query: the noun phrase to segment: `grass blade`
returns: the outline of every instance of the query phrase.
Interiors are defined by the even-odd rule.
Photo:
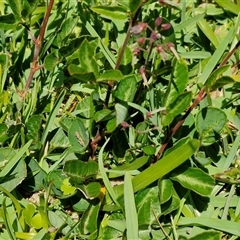
[[[178,223],[178,226],[186,225],[189,226],[205,226],[205,227],[214,229],[228,233],[238,236],[240,236],[240,223],[236,222],[218,219],[210,218],[200,218],[202,217],[189,218],[181,217]]]
[[[124,201],[125,211],[126,223],[127,235],[127,239],[138,239],[138,218],[136,209],[135,200],[132,183],[131,177],[129,172],[127,172],[125,173],[124,182]]]
[[[198,82],[204,84],[206,84],[205,83],[212,72],[214,68],[215,68],[218,63],[219,59],[220,59],[224,52],[227,48],[228,44],[231,42],[234,31],[234,28],[231,28],[231,29],[225,38],[221,43],[208,62],[201,75],[199,78]]]

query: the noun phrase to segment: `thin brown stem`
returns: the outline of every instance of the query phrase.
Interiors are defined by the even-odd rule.
[[[38,63],[38,59],[42,44],[46,28],[50,15],[51,11],[53,6],[54,0],[50,0],[49,5],[48,5],[46,14],[44,18],[43,23],[41,27],[40,32],[37,38],[35,39],[33,35],[31,33],[30,35],[32,39],[35,46],[34,51],[33,59],[32,61],[32,65],[30,71],[25,88],[24,92],[22,97],[25,98],[25,96],[27,93],[32,82],[33,78],[35,74],[42,66],[39,66]]]

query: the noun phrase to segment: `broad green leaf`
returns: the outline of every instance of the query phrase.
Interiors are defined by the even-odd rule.
[[[171,179],[178,182],[184,187],[193,191],[203,196],[208,196],[212,191],[215,184],[215,182],[213,178],[206,173],[200,169],[196,168],[188,168],[185,171],[178,174],[174,174],[174,175]]]
[[[0,18],[0,28],[3,30],[8,30],[13,29],[17,26],[16,25],[14,17],[14,14],[10,13],[10,14],[1,15]]]
[[[91,183],[84,184],[78,187],[79,190],[81,190],[86,198],[89,199],[97,198],[99,195],[101,190],[101,186],[99,182],[89,182]]]
[[[90,159],[88,162],[84,162],[79,160],[70,160],[65,163],[63,170],[66,175],[70,177],[70,182],[76,186],[78,186],[82,184],[86,181],[90,179],[94,179],[95,178],[98,171],[98,164]]]
[[[6,0],[6,1],[9,5],[12,10],[13,14],[14,14],[14,18],[18,21],[21,21],[22,13],[22,12],[24,9],[23,5],[23,1],[21,0]]]
[[[24,0],[23,3],[23,10],[21,12],[22,17],[26,19],[30,16],[28,15],[31,15],[36,8],[37,8],[39,0]]]
[[[80,46],[84,39],[84,37],[78,37],[80,38],[76,38],[69,40],[68,44],[63,46],[59,49],[59,53],[65,57],[67,57],[72,54],[79,49]]]
[[[106,117],[107,118],[112,112],[112,111],[108,109],[103,109],[101,110],[96,112],[94,116],[94,120],[97,122],[104,121]]]
[[[210,76],[206,82],[206,90],[208,91],[212,90],[212,87],[216,82],[220,75],[221,75],[231,66],[227,65],[223,65],[225,66],[222,66],[215,70]]]
[[[98,77],[97,80],[98,82],[109,81],[119,81],[123,79],[123,76],[121,71],[113,69],[109,70],[107,70]]]
[[[166,113],[162,116],[162,125],[165,126],[169,125],[173,120],[175,116],[179,115],[180,114],[186,110],[189,106],[192,100],[192,92],[187,92],[180,94],[176,99],[176,100],[168,105],[166,109]]]
[[[107,130],[109,133],[113,132],[116,128],[117,127],[116,123],[116,119],[114,116],[114,118],[108,121],[106,126]]]
[[[57,67],[57,63],[58,65],[60,60],[58,56],[55,52],[53,52],[49,54],[45,57],[44,62],[44,67],[49,71],[53,71],[55,67],[56,65]]]
[[[220,232],[209,230],[211,231],[206,231],[203,233],[198,234],[193,237],[189,238],[189,240],[204,240],[202,239],[207,240],[220,240],[222,239],[221,234]]]
[[[17,162],[17,163],[11,170],[4,178],[2,178],[0,183],[2,187],[3,187],[9,191],[11,192],[13,190],[20,184],[21,184],[24,179],[26,178],[27,174],[26,164],[25,163],[23,159]]]
[[[73,151],[81,153],[85,151],[88,146],[89,142],[89,135],[82,122],[80,119],[75,119],[72,123],[69,129],[68,134],[69,141],[72,146],[72,149]]]
[[[1,125],[0,123],[0,143],[1,145],[10,137],[6,134],[8,129],[8,128],[6,124],[2,123]]]
[[[128,47],[126,47],[126,48],[121,59],[121,64],[120,62],[119,70],[121,71],[123,75],[127,75],[132,73],[132,63],[133,55],[132,50]],[[119,54],[121,51],[121,47],[119,50]]]
[[[214,229],[228,233],[238,236],[240,236],[240,223],[237,222],[220,219],[214,218],[209,218],[197,217],[191,218],[186,217],[182,217],[179,219],[178,226],[201,226],[206,227],[212,229]]]
[[[126,119],[128,111],[128,107],[123,104],[117,103],[115,104],[116,118],[116,126],[118,126],[120,124]]]
[[[127,235],[127,239],[138,239],[138,217],[136,209],[135,200],[132,183],[131,177],[129,173],[130,172],[126,172],[124,178],[124,203],[125,209],[126,225]]]
[[[143,2],[142,0],[129,0],[128,3],[129,1],[128,5],[129,3],[129,8],[132,15],[136,13],[137,10],[142,6]]]
[[[161,212],[160,209],[160,205],[158,193],[158,187],[156,186],[152,186],[138,192],[135,198],[136,204],[138,211],[138,216],[139,228],[145,228],[143,227],[148,226],[151,224],[156,221],[156,219],[154,215],[159,216]]]
[[[116,19],[124,20],[128,18],[128,14],[125,8],[124,8],[120,6],[93,6],[95,7],[91,7],[91,10],[99,14],[104,18],[111,19],[109,20]]]
[[[76,187],[73,187],[69,182],[69,178],[67,178],[63,180],[61,185],[59,189],[63,192],[63,195],[68,195],[72,196],[76,191]],[[54,181],[55,183],[55,178]]]
[[[63,40],[70,35],[78,21],[79,21],[79,17],[75,16],[76,17],[71,17],[63,21],[62,25],[61,26],[61,31],[57,34],[56,41],[58,46],[64,45],[63,44]]]
[[[163,215],[167,215],[172,212],[176,210],[180,207],[180,199],[176,192],[174,188],[172,188],[172,197],[169,199],[170,200],[161,205],[162,216]]]
[[[133,184],[134,192],[136,192],[148,186],[155,181],[161,178],[165,175],[171,171],[176,168],[190,157],[199,147],[200,143],[197,139],[192,139],[182,146],[181,146],[162,158],[161,160],[147,168],[133,179]],[[123,187],[124,186],[120,185],[115,187],[119,197],[123,194]]]
[[[167,91],[165,97],[164,101],[164,105],[166,108],[177,99],[178,96],[184,92],[187,86],[188,80],[188,68],[186,62],[181,57],[180,60],[176,60],[173,72],[173,77],[169,83]]]
[[[134,99],[135,94],[137,89],[137,80],[135,75],[129,75],[131,76],[127,76],[122,80],[121,80],[114,95],[114,96],[120,100],[128,102],[132,102]]]
[[[227,117],[225,113],[221,110],[217,108],[209,107],[208,108],[204,108],[200,111],[198,113],[196,117],[196,128],[200,135],[202,140],[202,144],[207,145],[213,144],[215,142],[217,137],[216,135],[217,133],[218,135],[225,125],[227,121]]]
[[[171,198],[172,194],[173,185],[171,180],[169,179],[160,179],[158,182],[159,195],[160,203],[162,204],[166,202]]]
[[[75,78],[76,78],[84,82],[94,81],[96,80],[95,76],[93,72],[90,72],[86,71],[86,69],[75,64],[70,64],[68,67],[69,74]]]
[[[93,237],[92,239],[96,239],[97,235],[98,223],[98,216],[101,205],[101,201],[99,199],[95,199],[91,201],[89,206],[87,210],[84,213],[81,218],[80,225],[80,229],[82,234],[94,234],[95,236],[95,238]]]
[[[83,98],[76,107],[76,109],[75,109],[78,113],[81,118],[82,123],[84,124],[85,128],[87,128],[90,133],[92,129],[92,124],[95,111],[95,107],[94,105],[92,96],[87,96]]]
[[[82,43],[80,47],[78,52],[78,56],[82,70],[83,68],[85,72],[91,73],[92,72],[96,78],[97,76],[98,78],[98,65],[95,59],[95,50],[86,38]]]
[[[219,78],[218,78],[215,83],[211,86],[211,90],[215,90],[222,87],[226,85],[235,83],[234,79],[228,76],[223,76]]]
[[[68,138],[62,129],[63,128],[59,128],[50,142],[50,149],[53,150],[57,148],[66,148],[71,146]]]
[[[144,146],[143,149],[142,149],[145,154],[149,156],[154,155],[155,155],[156,149],[156,148],[151,145],[146,145],[148,146]]]

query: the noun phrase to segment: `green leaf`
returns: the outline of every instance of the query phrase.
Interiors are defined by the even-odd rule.
[[[17,26],[16,25],[14,17],[14,14],[10,13],[10,14],[1,15],[0,18],[0,28],[3,30],[8,30],[13,29]]]
[[[223,65],[225,66],[221,66],[214,71],[210,76],[206,82],[206,90],[209,91],[213,88],[212,87],[216,82],[220,75],[221,75],[226,71],[228,70],[230,66],[228,65]]]
[[[104,121],[104,119],[112,113],[112,111],[108,109],[103,109],[101,110],[96,112],[94,116],[94,120],[97,122]]]
[[[180,199],[176,192],[174,188],[172,188],[172,196],[169,201],[168,201],[161,205],[161,207],[162,215],[166,215],[176,210],[180,207]]]
[[[192,100],[192,92],[187,92],[180,94],[176,99],[176,100],[168,105],[166,109],[166,114],[162,116],[162,125],[165,126],[169,125],[173,120],[175,116],[179,115],[180,114],[186,110],[189,106]]]
[[[88,162],[84,162],[79,160],[70,160],[65,163],[64,168],[63,170],[66,175],[70,177],[70,182],[74,184],[75,186],[79,186],[89,179],[92,179],[96,177],[98,170],[98,164],[90,159]]]
[[[134,178],[133,179],[133,184],[134,192],[136,192],[148,186],[155,181],[161,178],[168,173],[177,167],[185,161],[199,148],[200,143],[197,139],[194,139],[190,140],[185,144],[181,146],[162,158],[160,161],[152,165],[146,169]],[[115,187],[119,197],[123,194],[123,187],[124,186],[120,185]]]
[[[22,17],[26,19],[30,16],[28,15],[31,15],[36,8],[37,8],[39,0],[24,0],[23,3],[23,10],[21,12]]]
[[[96,78],[93,72],[87,72],[84,68],[74,64],[70,64],[68,67],[68,71],[70,75],[84,82],[95,81],[96,79]]]
[[[149,225],[153,223],[156,219],[154,215],[159,216],[161,212],[160,211],[160,205],[158,193],[158,187],[156,186],[152,186],[150,187],[142,190],[137,193],[135,198],[136,204],[138,211],[138,218],[139,228],[142,228]]]
[[[21,0],[6,0],[6,1],[9,5],[12,10],[12,11],[14,15],[14,17],[17,21],[21,21],[22,14],[21,14],[24,9],[23,5],[23,1]]]
[[[132,102],[134,100],[135,92],[136,94],[137,84],[137,80],[135,75],[129,75],[131,76],[127,76],[122,80],[121,80],[114,95],[114,96],[120,100],[128,102]]]
[[[219,0],[214,1],[219,5],[225,10],[229,11],[237,15],[239,15],[240,10],[240,6],[229,0],[225,1]]]
[[[202,31],[215,47],[216,49],[219,45],[219,43],[218,39],[212,29],[209,25],[209,23],[204,19],[202,19],[197,22],[197,23],[199,27]]]
[[[138,217],[136,209],[135,200],[132,183],[131,177],[128,171],[125,173],[124,182],[124,201],[125,211],[126,223],[127,235],[127,239],[138,239]]]
[[[114,19],[124,20],[127,19],[128,15],[128,14],[125,8],[120,6],[93,6],[95,7],[91,7],[91,10],[101,15],[101,17],[106,18],[111,20]]]
[[[202,140],[202,144],[204,145],[208,145],[213,144],[216,140],[216,135],[217,133],[218,135],[225,125],[227,121],[227,117],[225,113],[221,110],[217,108],[209,107],[208,108],[204,108],[200,111],[198,113],[196,117],[196,128],[200,135]]]
[[[211,90],[215,90],[229,84],[235,83],[234,79],[228,76],[223,76],[219,78],[218,78],[215,83],[211,86]]]
[[[13,170],[16,165],[21,159],[22,157],[29,148],[32,142],[32,140],[30,140],[11,158],[3,169],[0,173],[0,177],[1,181],[0,179],[1,183],[2,181],[5,177],[9,173]]]
[[[70,143],[72,146],[72,150],[76,152],[81,153],[85,151],[88,146],[89,142],[89,135],[80,119],[75,119],[72,123],[69,129],[68,134],[69,139]]]
[[[126,48],[121,59],[121,64],[120,62],[119,70],[123,73],[121,74],[126,75],[131,74],[133,69],[132,68],[133,55],[132,50],[128,47],[126,47]],[[121,51],[121,47],[119,50],[119,54]]]
[[[44,62],[44,67],[49,71],[53,71],[55,67],[56,66],[58,65],[60,60],[58,56],[55,52],[53,52],[49,54],[45,57]]]
[[[214,229],[228,233],[238,236],[240,236],[240,223],[237,222],[220,219],[214,218],[194,217],[194,218],[181,217],[178,223],[178,226],[201,226],[206,227],[212,229]]]
[[[124,175],[125,170],[126,171],[130,171],[133,170],[138,169],[144,165],[148,162],[149,158],[148,156],[143,156],[136,159],[132,162],[131,163],[127,162],[124,164],[120,166],[116,167],[112,169],[114,171],[109,170],[109,178],[113,178],[118,177]],[[116,172],[118,171],[122,171],[122,174]]]
[[[204,240],[202,239],[207,240],[219,240],[223,239],[221,238],[221,234],[220,232],[209,230],[211,231],[206,231],[202,233],[198,234],[193,237],[189,238],[189,240]]]
[[[218,62],[222,55],[225,51],[228,45],[231,41],[234,32],[234,28],[231,28],[228,33],[227,35],[216,50],[212,56],[209,60],[202,73],[199,78],[198,83],[202,83],[204,85],[208,78],[211,73],[218,63]]]
[[[119,81],[123,79],[123,76],[121,71],[113,69],[109,70],[107,70],[103,73],[97,78],[97,81],[101,82],[106,81]]]
[[[87,199],[91,199],[96,198],[98,197],[101,191],[101,186],[99,182],[90,182],[90,183],[79,186],[78,189],[82,191]]]
[[[98,71],[99,73],[98,66],[98,65],[95,59],[95,51],[91,44],[89,43],[87,39],[84,39],[79,49],[78,53],[78,57],[80,62],[81,68],[85,70],[85,72],[92,73],[93,73],[95,77],[98,77]]]
[[[116,115],[116,126],[118,126],[120,124],[126,119],[128,111],[128,107],[123,104],[116,103],[115,105]]]
[[[176,61],[175,64],[173,72],[173,77],[169,83],[167,91],[165,97],[164,101],[164,105],[166,108],[171,105],[170,104],[174,102],[180,94],[184,92],[187,86],[188,80],[188,68],[186,62],[181,57],[181,59]]]
[[[50,150],[53,150],[57,148],[66,148],[71,146],[68,138],[64,132],[60,127],[50,142]]]
[[[188,169],[179,174],[174,174],[174,175],[171,179],[178,182],[184,187],[193,191],[203,196],[208,196],[212,192],[215,182],[213,178],[206,173],[201,170],[202,169],[194,168],[186,168]]]
[[[84,213],[81,218],[80,225],[80,229],[82,234],[96,234],[94,235],[96,236],[91,239],[96,239],[97,235],[98,223],[98,216],[101,205],[101,201],[99,199],[95,199],[91,201],[89,206],[87,210]],[[87,238],[90,239],[90,237]]]
[[[56,39],[58,47],[59,45],[60,47],[63,43],[63,40],[70,35],[78,21],[79,21],[79,17],[75,16],[76,17],[71,17],[63,21],[62,25],[61,26],[61,30],[57,35]]]
[[[171,198],[172,194],[173,185],[171,180],[169,179],[161,179],[158,181],[159,195],[160,203],[162,204],[166,202]]]
[[[2,123],[1,125],[0,123],[0,143],[1,145],[10,137],[6,134],[8,129],[8,128],[6,124]]]

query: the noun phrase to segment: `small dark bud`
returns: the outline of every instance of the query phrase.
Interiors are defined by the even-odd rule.
[[[159,35],[157,33],[153,32],[152,31],[150,38],[152,41],[157,41],[155,40],[159,39]]]

